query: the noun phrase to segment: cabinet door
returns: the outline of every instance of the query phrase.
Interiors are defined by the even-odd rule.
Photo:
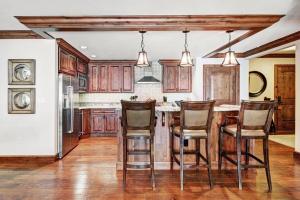
[[[88,83],[89,87],[89,92],[98,92],[99,88],[99,70],[97,65],[90,65],[89,68],[89,76],[88,80],[89,84]]]
[[[177,70],[178,72],[178,66],[174,65],[169,65],[165,64],[163,68],[164,72],[163,70],[163,92],[168,93],[172,92],[176,92],[178,88],[177,79],[178,75]]]
[[[92,117],[92,121],[91,126],[92,124],[91,128],[92,126],[92,132],[104,132],[105,130],[105,115],[103,114],[93,114]]]
[[[82,112],[82,128],[81,132],[82,132],[81,138],[89,137],[91,132],[91,121],[90,110],[88,109],[84,109],[80,112]]]
[[[204,83],[203,87],[204,91],[204,100],[216,100],[216,105],[225,104],[238,104],[239,102],[239,66],[229,67],[223,67],[220,65],[204,65],[203,74]]]
[[[106,114],[105,117],[105,132],[114,133],[118,131],[118,118],[116,114]]]
[[[70,54],[69,53],[68,60],[69,65],[68,63],[68,69],[70,72],[71,73],[75,75],[77,71],[77,58],[74,56]]]
[[[77,71],[82,73],[86,74],[88,69],[87,68],[87,64],[83,61],[79,59],[77,59]]]
[[[191,74],[192,67],[179,67],[178,70],[178,91],[181,92],[192,92],[192,84],[191,86],[192,80],[192,72]]]
[[[61,48],[59,48],[59,72],[62,73],[68,74],[74,76],[76,75],[76,57],[75,57],[71,55],[66,51]],[[74,60],[75,58],[75,62],[74,64]]]
[[[122,77],[120,67],[119,65],[110,65],[109,68],[109,84],[108,82],[109,88],[108,92],[120,92],[122,91],[121,80],[122,82]]]
[[[122,79],[123,81],[122,88],[122,92],[132,92],[135,90],[133,89],[134,85],[133,86],[134,79],[133,66],[124,66],[122,67],[123,75]]]
[[[108,66],[106,65],[100,65],[99,68],[99,92],[107,92],[108,90]]]

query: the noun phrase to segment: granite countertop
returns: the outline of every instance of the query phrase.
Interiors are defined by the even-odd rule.
[[[78,108],[81,109],[112,109],[121,110],[121,104],[118,102],[82,102],[78,104]],[[180,111],[180,107],[178,106],[173,102],[168,102],[166,103],[158,103],[158,105],[156,107],[156,111],[161,112],[175,112]],[[239,111],[240,107],[239,105],[234,105],[222,104],[224,105],[216,106],[214,107],[214,111],[217,112],[235,111]]]

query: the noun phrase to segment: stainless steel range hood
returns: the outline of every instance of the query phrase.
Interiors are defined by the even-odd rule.
[[[135,83],[144,84],[149,84],[160,83],[160,81],[156,78],[153,76],[152,66],[148,67],[144,67],[143,71],[144,75],[141,79],[140,79]]]
[[[138,79],[137,83],[144,83],[142,84],[148,83],[152,83],[150,84],[155,83],[160,83],[160,81],[154,77],[152,76],[146,76],[142,77],[139,81]]]

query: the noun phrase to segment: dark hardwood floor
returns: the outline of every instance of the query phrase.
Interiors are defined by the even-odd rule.
[[[161,200],[170,199],[249,199],[300,199],[300,159],[293,158],[293,149],[281,145],[276,143],[270,142],[271,156],[270,156],[273,187],[273,193],[267,193],[267,184],[264,169],[260,169],[256,172],[252,170],[243,173],[243,178],[244,186],[242,191],[239,191],[236,185],[236,175],[235,171],[224,171],[219,175],[216,170],[213,172],[214,182],[214,187],[211,191],[209,188],[206,170],[197,171],[193,170],[188,171],[186,175],[185,190],[181,193],[179,185],[179,171],[175,171],[173,174],[169,171],[156,171],[156,190],[152,192],[150,181],[150,175],[149,171],[130,171],[128,177],[128,185],[125,191],[122,187],[122,175],[121,171],[117,172],[115,167],[117,152],[117,143],[116,138],[98,138],[81,139],[79,146],[75,149],[61,161],[50,164],[16,163],[0,163],[0,199],[40,199],[108,199],[112,200],[119,199],[157,199]],[[256,152],[262,151],[259,142],[256,146]]]

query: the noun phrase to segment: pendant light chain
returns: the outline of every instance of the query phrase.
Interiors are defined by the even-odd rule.
[[[187,36],[187,32],[185,32],[185,46],[184,44],[185,48],[185,51],[187,51],[188,47]]]
[[[141,45],[142,52],[144,52],[144,46],[145,48],[144,41],[144,33],[142,31],[141,36],[142,36]]]
[[[229,51],[231,51],[231,44],[230,46],[231,38],[231,32],[229,32],[229,43],[228,41],[229,47]]]

